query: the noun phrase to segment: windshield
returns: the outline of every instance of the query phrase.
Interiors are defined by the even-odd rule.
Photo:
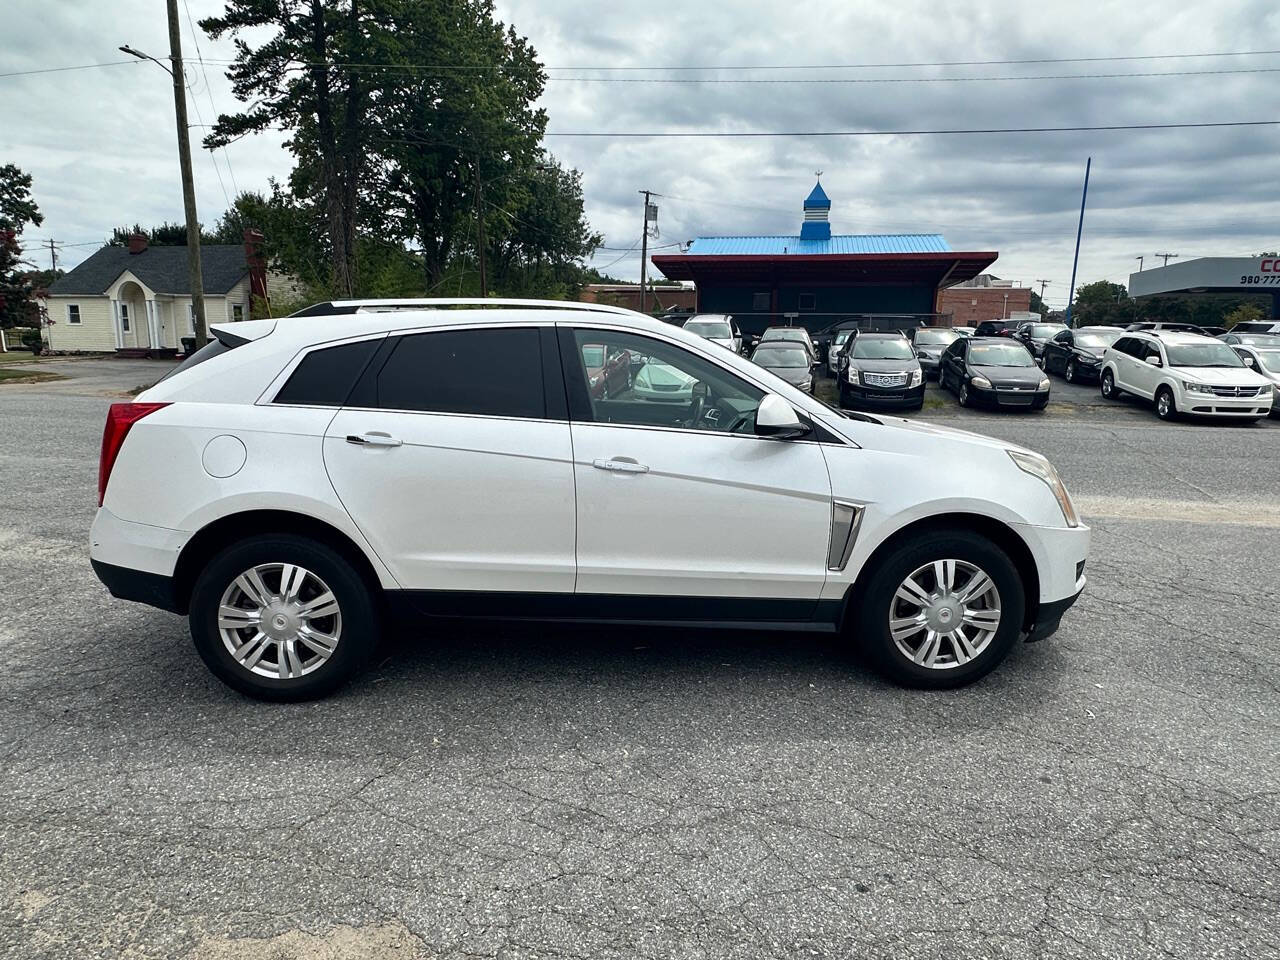
[[[970,348],[969,361],[973,365],[1005,367],[1033,367],[1032,357],[1025,348],[1018,344],[976,344]]]
[[[808,354],[801,348],[784,347],[786,348],[771,347],[767,349],[757,350],[753,356],[753,361],[762,366],[770,368],[797,367],[809,367]]]
[[[842,330],[835,333],[834,343],[837,345],[843,345],[849,338],[851,331],[847,330]]]
[[[720,321],[690,320],[684,325],[684,329],[704,337],[710,338],[731,339],[733,335],[731,326],[728,322]]]
[[[1231,347],[1219,341],[1207,340],[1203,342],[1172,344],[1165,344],[1170,366],[1181,367],[1225,367],[1238,368],[1243,366],[1243,362]]]
[[[914,354],[909,343],[904,339],[897,338],[875,339],[862,337],[855,341],[853,355],[854,359],[912,359]]]
[[[1258,347],[1273,348],[1280,348],[1280,336],[1265,334],[1241,334],[1239,337],[1241,343]]]
[[[959,338],[960,334],[954,330],[918,330],[915,335],[914,342],[918,345],[947,345]]]
[[[801,328],[772,328],[766,330],[762,336],[762,340],[785,340],[802,341],[807,340],[807,334],[805,330]]]
[[[1031,337],[1038,339],[1047,339],[1051,338],[1066,328],[1065,324],[1032,324],[1030,331]]]
[[[1104,349],[1113,343],[1120,337],[1120,331],[1118,330],[1113,333],[1077,333],[1074,337],[1074,342],[1077,347],[1100,349]]]
[[[1263,368],[1270,372],[1280,374],[1280,350],[1258,350],[1257,356]]]

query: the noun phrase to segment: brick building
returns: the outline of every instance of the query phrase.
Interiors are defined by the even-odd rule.
[[[1013,281],[1000,279],[989,274],[981,274],[972,279],[940,290],[938,297],[938,313],[951,315],[951,325],[974,326],[981,322],[1010,316],[1016,311],[1031,311],[1031,288],[1015,286]]]
[[[640,307],[640,288],[638,284],[591,284],[584,287],[580,295],[580,301],[613,305],[639,311]],[[650,285],[647,308],[650,312],[658,313],[673,307],[693,310],[696,304],[696,292],[693,287],[676,284],[664,285]]]

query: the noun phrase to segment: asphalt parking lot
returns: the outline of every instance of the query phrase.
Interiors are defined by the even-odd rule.
[[[401,639],[362,680],[328,701],[291,707],[250,702],[218,684],[194,655],[182,618],[110,599],[91,573],[86,552],[103,416],[112,396],[154,378],[154,363],[109,360],[43,364],[68,380],[0,386],[0,650],[0,955],[7,958],[668,957],[1263,957],[1280,955],[1280,658],[1277,653],[1280,425],[1165,424],[1135,404],[1101,406],[1054,378],[1055,401],[1044,414],[969,413],[948,398],[927,417],[1023,443],[1053,458],[1095,534],[1088,589],[1052,640],[1021,648],[991,677],[970,688],[933,695],[886,686],[832,640],[766,634],[541,628],[452,630]]]

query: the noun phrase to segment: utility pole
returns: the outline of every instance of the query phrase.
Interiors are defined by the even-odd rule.
[[[1180,255],[1176,253],[1157,253],[1153,255],[1161,258],[1164,260],[1162,266],[1167,266],[1168,260],[1172,258],[1176,258]]]
[[[152,60],[171,75],[173,83],[175,114],[187,236],[190,293],[192,298],[194,337],[198,348],[208,341],[204,298],[200,244],[200,228],[197,214],[191,158],[181,43],[181,31],[176,0],[166,0],[170,48],[169,67],[157,59],[127,45],[119,46],[120,51],[140,59]]]
[[[51,258],[51,269],[55,274],[57,270],[57,264],[55,242],[52,238],[48,240],[48,244]]]
[[[1039,279],[1033,282],[1040,284],[1040,298],[1043,304],[1045,289],[1048,284],[1052,282],[1051,280],[1043,279]]]
[[[641,243],[642,249],[640,283],[641,287],[640,294],[640,313],[647,313],[647,243],[649,227],[651,203],[651,196],[657,195],[648,190],[637,191],[644,196],[644,204],[642,222],[642,238]]]
[[[1080,214],[1079,218],[1069,293],[1064,319],[1065,325],[1071,327],[1072,302],[1074,298],[1079,252],[1081,242],[1084,216],[1086,206],[1088,185],[1091,167],[1091,157],[1089,157],[1086,164]]]
[[[1139,263],[1139,272],[1142,272],[1145,256],[1141,255],[1134,258],[1137,259]]]
[[[1007,319],[1008,315],[1008,294],[1006,293],[1003,297],[1003,304],[1002,319]]]

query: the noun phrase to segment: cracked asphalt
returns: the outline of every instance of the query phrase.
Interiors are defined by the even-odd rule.
[[[1095,530],[1089,589],[1052,640],[1018,648],[998,672],[974,687],[940,694],[903,691],[880,682],[830,638],[678,631],[453,628],[402,639],[357,683],[325,702],[286,707],[249,702],[213,681],[192,650],[182,618],[110,599],[92,575],[86,553],[106,395],[138,385],[155,365],[81,361],[55,366],[72,380],[0,389],[0,652],[0,957],[461,957],[1256,958],[1280,955],[1280,658],[1277,654],[1279,426],[1162,425],[1147,410],[1083,405],[1035,416],[974,415],[945,407],[935,418],[1030,445],[1054,459]]]

